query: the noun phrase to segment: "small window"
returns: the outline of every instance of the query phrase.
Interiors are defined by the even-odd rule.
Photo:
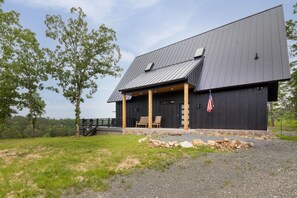
[[[195,58],[201,58],[199,57],[203,56],[205,50],[203,46],[202,48],[200,48],[196,49],[196,51],[194,57]]]
[[[154,64],[155,63],[149,63],[145,69],[145,72],[147,72],[151,70],[153,68]]]

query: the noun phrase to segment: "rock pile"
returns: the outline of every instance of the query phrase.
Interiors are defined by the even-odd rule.
[[[154,147],[163,147],[168,148],[177,147],[181,147],[180,143],[176,142],[178,141],[167,142],[158,140],[150,139],[149,140],[149,144]]]
[[[222,139],[224,140],[215,140],[217,141],[208,140],[207,145],[208,145],[213,148],[220,150],[226,151],[227,150],[232,150],[244,148],[245,149],[252,147],[253,147],[253,143],[251,142],[247,142],[239,140],[230,140],[226,138]]]
[[[206,146],[223,151],[241,149],[243,148],[246,149],[254,146],[252,142],[247,142],[239,140],[230,140],[226,138],[222,140],[209,140],[205,142],[200,139],[195,139],[191,142],[185,141],[179,143],[178,141],[174,141],[168,142],[152,139],[149,137],[144,137],[146,138],[139,139],[137,143],[141,143],[147,141],[153,147],[158,147],[171,148],[176,147],[191,148],[201,146]]]

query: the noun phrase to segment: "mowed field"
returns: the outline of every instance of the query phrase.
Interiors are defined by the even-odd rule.
[[[45,197],[58,197],[69,192],[79,193],[84,190],[89,189],[95,191],[103,191],[108,188],[108,184],[104,181],[113,175],[118,174],[125,174],[136,168],[166,169],[170,165],[177,160],[181,158],[196,158],[214,150],[202,147],[193,149],[171,148],[152,148],[146,143],[139,144],[137,140],[143,137],[141,136],[127,135],[129,136],[113,135],[100,135],[92,137],[70,137],[50,138],[18,139],[0,140],[0,181],[1,185],[0,192],[0,197],[34,197],[38,196]]]

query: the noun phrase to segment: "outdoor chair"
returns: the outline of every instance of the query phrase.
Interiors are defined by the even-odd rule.
[[[138,121],[136,121],[136,127],[141,126],[147,127],[148,125],[148,117],[142,117],[144,116],[140,117],[140,120]]]
[[[157,116],[156,115],[155,120],[152,124],[153,127],[156,126],[154,127],[159,128],[161,126],[161,122],[162,116]]]

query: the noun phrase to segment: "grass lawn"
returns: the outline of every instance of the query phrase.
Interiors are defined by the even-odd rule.
[[[99,135],[101,136],[85,137],[78,138],[74,137],[48,138],[20,139],[0,140],[0,197],[35,197],[39,195],[47,197],[57,197],[63,193],[73,190],[78,193],[84,189],[90,189],[100,191],[104,190],[108,187],[103,181],[116,173],[128,173],[135,168],[153,168],[161,170],[167,167],[180,157],[197,157],[204,153],[214,151],[208,148],[185,149],[179,148],[152,148],[146,143],[139,144],[137,140],[143,137],[131,135],[127,136]]]
[[[291,136],[281,135],[277,135],[280,139],[284,140],[293,141],[297,142],[297,136]]]

